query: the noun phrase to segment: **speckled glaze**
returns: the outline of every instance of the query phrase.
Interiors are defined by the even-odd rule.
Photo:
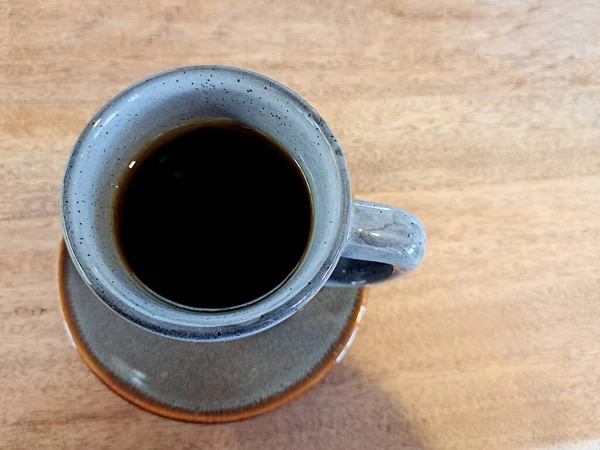
[[[62,213],[65,241],[76,268],[93,292],[109,307],[126,319],[155,333],[184,340],[226,340],[254,334],[274,326],[292,315],[316,295],[329,279],[332,285],[363,285],[390,279],[414,269],[421,261],[425,247],[425,233],[422,225],[413,215],[391,207],[352,201],[347,166],[341,149],[333,133],[318,113],[296,94],[273,80],[251,72],[227,67],[199,66],[172,70],[153,76],[130,87],[109,102],[88,124],[74,147],[65,172],[62,197]],[[313,228],[308,248],[297,270],[278,289],[256,304],[236,310],[207,314],[180,309],[162,301],[129,272],[116,248],[112,223],[112,207],[119,181],[147,142],[176,127],[201,120],[227,117],[261,130],[275,139],[290,152],[306,176],[313,201]],[[232,261],[232,273],[243,268],[243,262],[251,265],[252,255],[240,255]],[[199,273],[199,289],[211,280],[202,280]],[[202,218],[202,198],[196,206]],[[269,239],[266,233],[254,239]]]

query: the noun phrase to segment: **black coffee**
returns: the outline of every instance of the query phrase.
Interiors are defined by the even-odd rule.
[[[215,120],[178,128],[151,143],[130,166],[119,186],[115,212],[115,227],[119,249],[133,273],[152,290],[171,301],[189,307],[214,309],[235,307],[255,300],[280,285],[294,270],[300,261],[308,243],[312,218],[311,200],[306,180],[295,162],[277,142],[256,130],[233,121]]]

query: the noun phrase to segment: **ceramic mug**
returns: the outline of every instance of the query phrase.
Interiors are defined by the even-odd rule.
[[[226,340],[258,333],[283,321],[312,299],[325,284],[336,286],[360,286],[391,280],[413,270],[420,264],[425,250],[426,236],[422,223],[413,215],[397,208],[352,199],[348,170],[340,145],[327,124],[309,104],[291,90],[264,76],[241,69],[216,66],[197,66],[177,69],[151,76],[120,93],[99,111],[86,127],[72,150],[65,172],[62,193],[62,216],[65,241],[73,262],[85,282],[106,305],[126,319],[148,330],[169,337],[195,341]],[[276,290],[257,303],[234,310],[205,313],[178,308],[161,300],[129,271],[116,246],[113,225],[113,201],[122,175],[149,141],[178,126],[212,118],[233,119],[260,130],[278,141],[298,163],[310,186],[313,208],[313,231],[303,259],[296,271]],[[252,263],[250,255],[238,255],[225,270],[230,270],[235,283],[235,272]],[[204,220],[214,220],[207,211]],[[247,238],[269,239],[266,235]],[[201,282],[210,285],[210,279]]]

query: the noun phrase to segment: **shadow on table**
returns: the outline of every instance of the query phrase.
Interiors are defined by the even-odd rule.
[[[336,367],[315,387],[297,399],[268,414],[236,424],[230,424],[230,431],[236,435],[234,449],[239,450],[266,448],[281,448],[285,450],[306,449],[423,449],[416,432],[406,418],[401,405],[396,404],[392,398],[378,387],[376,383],[367,379],[359,369],[352,367],[351,362],[347,361]]]

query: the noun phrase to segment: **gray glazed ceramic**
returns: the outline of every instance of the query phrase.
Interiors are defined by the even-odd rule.
[[[316,383],[336,362],[340,362],[353,340],[364,312],[365,288],[324,288],[300,311],[289,319],[263,332],[241,339],[213,342],[192,342],[173,339],[147,331],[118,316],[97,299],[77,272],[63,247],[59,261],[59,283],[63,308],[68,328],[79,351],[90,367],[108,386],[136,405],[155,413],[176,419],[200,422],[220,422],[248,418],[275,408],[294,398]],[[200,290],[199,295],[227,295],[227,288],[217,290]]]
[[[296,94],[273,80],[251,72],[227,67],[200,66],[173,70],[153,76],[130,87],[109,102],[88,124],[72,151],[64,177],[62,200],[62,216],[66,245],[79,273],[96,295],[109,307],[128,320],[153,332],[184,340],[225,340],[249,335],[268,329],[294,314],[318,293],[328,281],[333,286],[358,286],[388,280],[411,271],[420,264],[425,248],[425,231],[420,221],[411,214],[395,208],[352,200],[347,167],[342,151],[333,133],[318,113]],[[251,306],[221,313],[203,313],[180,309],[165,302],[139,282],[127,269],[118,252],[113,238],[112,205],[120,178],[136,160],[139,151],[151,140],[180,125],[212,118],[226,118],[240,121],[273,137],[288,150],[306,175],[313,201],[313,233],[303,260],[293,275],[273,293]],[[238,255],[227,269],[234,273],[252,262],[252,255]],[[202,216],[202,198],[196,204],[204,221],[217,220],[206,213]],[[199,291],[210,283],[199,276]],[[269,239],[265,234],[253,239]],[[240,201],[246,201],[240,192]]]

